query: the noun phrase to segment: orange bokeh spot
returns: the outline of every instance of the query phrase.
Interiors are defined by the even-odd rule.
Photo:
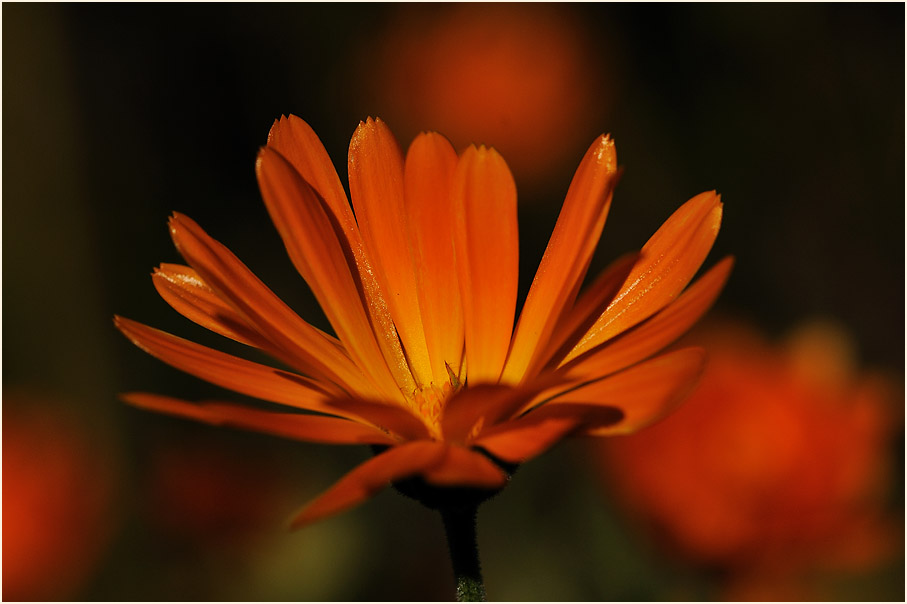
[[[859,569],[880,559],[891,545],[883,519],[885,492],[890,473],[889,447],[896,425],[892,392],[880,378],[857,374],[846,340],[836,328],[812,325],[797,332],[784,346],[772,347],[748,328],[724,324],[694,338],[709,350],[710,361],[700,386],[680,410],[661,423],[632,436],[608,440],[602,447],[608,476],[629,510],[686,556],[739,573],[752,573],[754,568],[778,570],[830,568]]]
[[[606,126],[601,119],[608,107],[608,95],[603,93],[606,76],[600,55],[603,51],[591,43],[592,37],[574,13],[547,5],[501,4],[467,4],[451,6],[432,6],[420,11],[409,8],[382,34],[377,54],[372,43],[363,49],[363,62],[375,79],[369,83],[378,99],[375,108],[405,139],[429,127],[447,135],[458,149],[475,142],[495,147],[506,159],[520,184],[534,184],[563,168],[564,162],[574,164],[583,145]]]

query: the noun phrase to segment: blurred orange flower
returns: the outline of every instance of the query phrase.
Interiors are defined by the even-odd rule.
[[[114,471],[109,462],[110,456],[86,426],[54,401],[30,392],[5,390],[3,394],[3,547],[2,590],[5,601],[54,601],[76,599],[94,572],[113,533],[117,519],[113,513]]]
[[[349,148],[351,207],[324,147],[306,122],[291,116],[275,123],[255,165],[264,200],[293,262],[314,293],[337,335],[336,339],[304,321],[272,293],[235,256],[187,217],[176,213],[169,222],[174,243],[190,266],[163,264],[152,277],[159,292],[178,312],[215,332],[264,351],[294,370],[278,369],[234,357],[119,317],[115,324],[139,347],[173,366],[218,385],[289,408],[278,412],[221,402],[194,403],[144,392],[123,395],[133,405],[215,424],[227,424],[312,442],[378,445],[382,451],[352,471],[295,517],[297,527],[353,506],[394,482],[415,476],[436,487],[502,488],[509,478],[498,463],[523,463],[573,432],[605,435],[634,431],[668,412],[689,390],[703,368],[704,351],[687,348],[646,360],[680,335],[704,313],[722,288],[732,263],[725,258],[682,294],[710,249],[718,231],[723,207],[714,192],[700,194],[679,208],[643,247],[606,270],[583,296],[576,298],[608,213],[617,172],[614,144],[606,135],[594,140],[578,169],[515,328],[518,267],[516,188],[506,163],[494,149],[470,147],[458,157],[448,140],[433,132],[417,136],[404,157],[388,127],[378,119],[360,123]]]
[[[387,118],[409,135],[431,126],[448,135],[458,149],[477,139],[496,148],[506,157],[519,182],[533,184],[557,174],[596,130],[588,131],[590,115],[600,118],[612,102],[606,92],[606,64],[598,58],[604,51],[600,35],[593,39],[578,15],[568,7],[543,4],[469,4],[435,5],[414,11],[408,6],[382,33],[380,39],[363,46],[363,63],[367,62],[376,104]]]
[[[800,570],[823,568],[859,569],[879,560],[891,544],[888,526],[883,523],[884,495],[890,472],[888,448],[894,431],[892,390],[879,377],[857,373],[848,341],[839,329],[818,322],[801,328],[782,346],[770,346],[753,329],[729,323],[696,333],[696,339],[708,346],[711,358],[699,387],[678,412],[643,433],[601,444],[615,491],[628,510],[669,539],[671,547],[700,562],[729,569],[737,582],[728,598],[787,599],[805,589],[793,579]],[[773,593],[772,584],[784,591]]]

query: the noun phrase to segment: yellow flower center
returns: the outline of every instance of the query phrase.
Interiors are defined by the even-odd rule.
[[[449,382],[444,382],[440,388],[433,382],[414,391],[407,399],[412,410],[421,417],[433,438],[442,440],[441,423],[441,416],[445,402],[453,393],[454,389]]]

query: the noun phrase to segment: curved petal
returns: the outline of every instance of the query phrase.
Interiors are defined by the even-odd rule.
[[[647,320],[596,349],[590,351],[564,367],[568,376],[579,379],[584,377],[589,378],[608,375],[640,361],[660,351],[682,335],[699,320],[711,306],[725,285],[733,264],[733,258],[727,257],[715,265],[679,296],[676,300]]]
[[[592,429],[615,424],[623,419],[623,412],[615,407],[563,404],[542,406],[517,419],[500,424],[479,435],[473,444],[486,450],[497,458],[512,463],[522,463],[537,456],[579,428]]]
[[[226,426],[265,433],[298,441],[332,444],[369,444],[392,445],[397,442],[377,428],[346,419],[308,414],[270,412],[234,404],[212,401],[207,401],[195,403],[171,397],[148,393],[127,393],[119,396],[122,400],[138,408],[168,414],[217,426]]]
[[[352,238],[358,238],[358,228],[340,179],[329,156],[317,135],[305,121],[294,115],[290,115],[276,120],[268,134],[267,144],[285,157],[307,183],[313,188],[324,201],[343,228],[343,232]]]
[[[512,347],[501,380],[508,383],[516,383],[523,379],[534,358],[542,354],[559,321],[574,301],[579,288],[585,276],[605,223],[617,177],[617,158],[614,144],[608,136],[600,136],[588,149],[575,174],[556,224],[529,291],[515,331]]]
[[[269,289],[241,262],[224,246],[210,237],[196,223],[186,216],[176,213],[170,219],[171,235],[177,248],[186,260],[218,295],[234,307],[264,337],[291,355],[294,367],[303,372],[328,382],[333,382],[358,392],[370,390],[365,377],[345,353],[336,346],[335,340],[303,320]]]
[[[694,197],[683,205],[662,225],[641,250],[641,257],[618,294],[589,331],[564,360],[569,360],[641,322],[671,302],[690,281],[708,254],[719,230],[722,213],[720,198],[715,192],[707,192]]]
[[[291,521],[291,528],[296,529],[331,515],[337,514],[361,503],[387,487],[390,483],[413,476],[439,463],[443,458],[448,446],[442,443],[431,441],[415,441],[393,447],[356,467],[325,492],[298,512]]]
[[[335,169],[323,145],[309,125],[298,117],[291,115],[275,122],[268,136],[268,146],[274,149],[287,160],[323,201],[332,219],[332,224],[342,245],[350,271],[356,279],[360,297],[365,310],[370,318],[380,349],[398,385],[406,392],[413,391],[415,385],[388,307],[386,297],[378,283],[372,261],[365,249],[360,230]]]
[[[498,489],[504,486],[508,480],[506,473],[498,466],[483,454],[455,445],[447,446],[445,455],[438,465],[421,473],[425,480],[434,485],[446,487],[465,487],[489,489]]]
[[[412,242],[420,308],[433,381],[438,387],[449,380],[447,370],[448,364],[456,375],[460,373],[464,342],[463,325],[463,314],[456,271],[453,237],[453,210],[450,194],[453,175],[457,164],[457,154],[448,140],[437,133],[422,133],[414,140],[407,153],[404,170],[404,198],[410,238]]]
[[[369,119],[365,122],[361,122],[351,140],[348,158],[350,190],[353,206],[366,249],[377,269],[378,282],[386,296],[390,312],[404,348],[414,378],[420,387],[433,381],[420,310],[412,247],[410,242],[404,205],[404,172],[403,159],[397,143],[389,129],[382,121]]]
[[[151,355],[172,366],[211,383],[237,392],[268,401],[303,409],[337,414],[324,404],[330,394],[337,396],[337,392],[325,391],[323,385],[298,375],[242,359],[214,350],[122,317],[115,317],[114,321],[117,328],[136,345]]]
[[[429,435],[428,427],[418,418],[402,407],[395,404],[388,404],[382,401],[368,400],[353,398],[335,398],[327,401],[327,408],[335,410],[329,412],[346,417],[357,418],[389,431],[406,440],[414,440],[427,439]]]
[[[282,360],[289,356],[285,352],[274,346],[265,338],[246,323],[245,319],[231,306],[222,300],[201,278],[195,270],[187,266],[165,263],[154,269],[152,277],[153,283],[161,297],[178,312],[195,323],[228,338],[265,351]]]
[[[442,412],[441,421],[444,438],[448,441],[462,443],[466,442],[470,434],[482,428],[488,416],[500,416],[500,409],[505,409],[515,405],[519,407],[532,398],[532,394],[524,399],[519,396],[519,389],[514,387],[494,384],[480,384],[459,391],[446,401]],[[519,403],[512,402],[519,399]]]
[[[442,428],[445,439],[452,442],[467,442],[482,430],[509,418],[526,406],[541,392],[563,382],[562,377],[554,374],[548,374],[542,379],[538,379],[524,385],[512,386],[496,384],[481,384],[460,390],[446,402],[442,414]]]
[[[371,377],[378,392],[385,396],[399,400],[402,396],[379,347],[342,247],[330,219],[317,195],[285,159],[271,148],[264,148],[259,153],[256,169],[263,198],[273,221],[279,232],[294,265],[309,285],[350,356],[356,361],[356,365]]]
[[[547,402],[544,406],[577,403],[598,406],[604,405],[616,407],[624,413],[624,419],[612,426],[589,429],[588,434],[602,436],[634,432],[658,420],[674,409],[694,388],[704,368],[706,357],[705,351],[700,348],[684,348],[655,358],[603,379],[582,386],[562,394]]]
[[[516,420],[500,425],[507,428],[477,439],[473,445],[482,448],[501,460],[512,463],[523,463],[539,455],[564,438],[578,426],[578,419],[569,417],[550,417],[543,420],[538,420],[533,417],[531,422],[525,419]]]
[[[512,176],[503,158],[493,149],[471,146],[460,157],[454,177],[453,191],[456,263],[464,314],[466,360],[470,382],[498,382],[509,349],[516,303],[518,274],[518,241],[516,189]]]

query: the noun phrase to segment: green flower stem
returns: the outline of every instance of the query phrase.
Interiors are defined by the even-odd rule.
[[[477,543],[476,523],[477,505],[463,508],[444,508],[440,509],[448,541],[456,586],[456,599],[460,602],[477,602],[486,600],[486,595],[480,568]]]

